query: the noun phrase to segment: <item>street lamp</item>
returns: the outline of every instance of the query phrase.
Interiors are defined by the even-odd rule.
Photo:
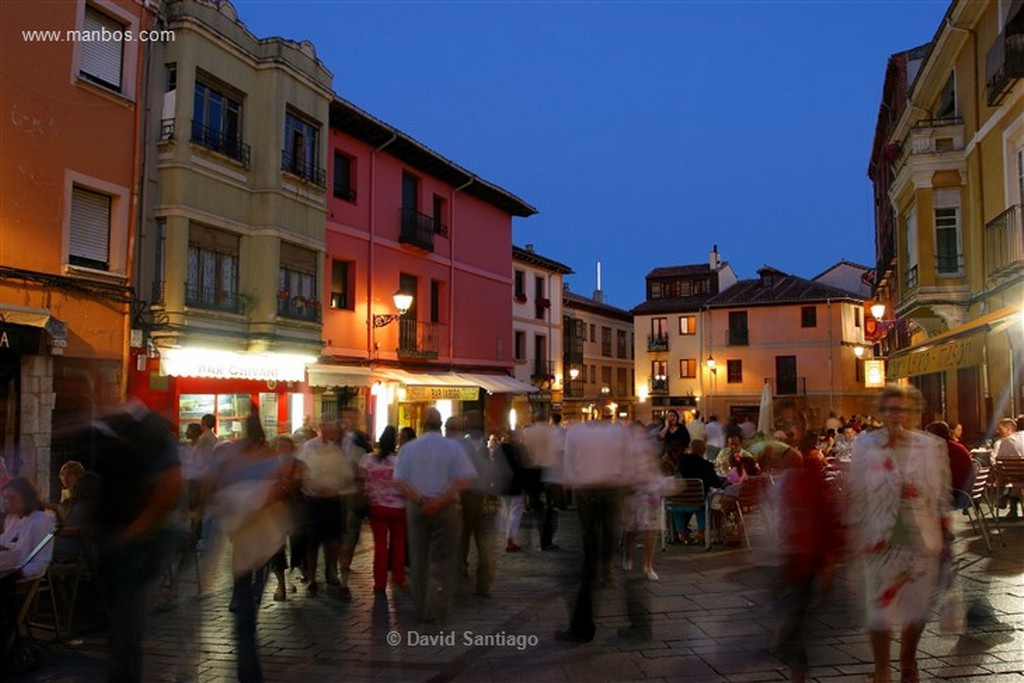
[[[383,327],[397,320],[408,311],[412,304],[413,298],[412,294],[399,289],[393,296],[393,303],[398,312],[387,314],[373,314],[373,328]]]
[[[716,366],[716,361],[710,354],[705,363],[707,367],[712,374],[716,374],[717,371]]]
[[[853,351],[856,357],[859,359],[863,357],[865,353],[865,347],[860,345],[856,345],[853,347]]]
[[[580,371],[578,368],[572,367],[569,371],[569,376],[571,381],[575,381],[579,377]]]

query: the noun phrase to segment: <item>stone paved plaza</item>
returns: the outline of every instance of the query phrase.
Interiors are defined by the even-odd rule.
[[[670,545],[655,559],[660,581],[632,580],[620,574],[617,588],[604,589],[599,596],[598,632],[593,643],[571,645],[554,640],[553,634],[566,626],[581,555],[575,511],[561,513],[557,552],[541,552],[533,520],[524,519],[521,553],[499,553],[499,572],[491,599],[474,595],[471,581],[462,582],[448,624],[420,625],[413,612],[411,595],[398,590],[375,596],[369,580],[369,534],[364,534],[356,559],[351,603],[321,591],[315,598],[299,583],[286,602],[272,602],[269,589],[259,617],[261,656],[267,681],[695,681],[786,681],[786,669],[768,652],[775,622],[766,590],[773,572],[764,539],[755,533],[755,550]],[[928,627],[920,647],[922,680],[1024,682],[1024,522],[1007,522],[990,555],[964,516],[957,515],[962,584],[972,605],[969,633],[961,637],[941,635],[934,620]],[[197,600],[194,581],[184,582],[176,609],[153,612],[147,628],[145,647],[146,681],[234,681],[235,658],[226,579],[222,577]],[[812,680],[833,683],[867,680],[871,667],[868,643],[860,624],[855,580],[841,570],[831,598],[816,610],[809,636]],[[32,674],[8,679],[16,681],[102,681],[105,650],[103,630],[96,629],[62,644],[46,644],[44,665]],[[648,643],[618,638],[617,629],[627,624],[624,586],[636,586],[638,598],[650,610],[655,634]],[[495,635],[491,643],[470,642],[479,635]],[[449,642],[426,643],[441,636]]]

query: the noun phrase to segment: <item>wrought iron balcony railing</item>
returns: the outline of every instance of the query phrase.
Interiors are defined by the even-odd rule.
[[[175,135],[175,129],[174,118],[161,120],[160,141],[164,141],[173,140]]]
[[[584,395],[584,382],[581,378],[576,380],[569,380],[564,383],[564,395],[568,398],[582,398]]]
[[[203,125],[199,120],[192,120],[191,142],[221,154],[237,161],[247,168],[250,163],[250,149],[249,145],[242,143],[240,136],[232,137],[225,135],[223,131]]]
[[[295,320],[299,320],[311,322],[320,322],[322,318],[321,302],[315,299],[300,297],[278,298],[277,313],[278,316]]]
[[[1022,208],[1020,204],[1015,204],[985,225],[985,271],[988,278],[1010,271],[1019,271],[1024,264],[1024,221],[1022,221]]]
[[[1010,91],[1016,80],[1024,75],[1024,46],[1021,35],[1003,30],[996,38],[986,54],[986,69],[985,76],[986,80],[987,100],[989,106],[998,106]],[[1016,23],[1012,19],[1007,22],[1007,28]]]
[[[151,303],[155,305],[159,305],[163,303],[164,297],[164,281],[154,281],[152,285]]]
[[[744,346],[749,345],[749,328],[745,327],[740,328],[729,328],[727,331],[727,344],[730,346]]]
[[[919,283],[918,276],[918,266],[914,265],[907,270],[904,280],[904,286],[905,284],[904,293],[917,287]]]
[[[326,186],[324,169],[319,167],[311,160],[296,157],[287,150],[282,150],[282,162],[281,169],[290,174],[298,177],[321,188],[325,188]]]
[[[648,336],[648,351],[668,351],[669,347],[669,340],[667,334],[653,334]]]
[[[435,221],[432,217],[410,208],[402,208],[401,213],[401,221],[399,242],[407,244],[432,252],[434,247]]]
[[[187,306],[234,313],[238,313],[240,309],[240,300],[237,292],[221,290],[211,287],[202,287],[188,281],[185,286],[185,302]]]
[[[667,395],[669,392],[669,383],[667,377],[656,376],[649,378],[648,386],[650,395]]]
[[[537,359],[533,361],[533,367],[531,373],[531,379],[554,380],[554,361]]]
[[[399,326],[399,343],[397,352],[400,356],[420,358],[437,358],[439,350],[443,326],[437,323],[428,323],[410,319],[400,318],[398,322]]]
[[[793,375],[778,375],[780,376],[765,378],[770,384],[773,396],[806,396],[806,377],[800,377]]]

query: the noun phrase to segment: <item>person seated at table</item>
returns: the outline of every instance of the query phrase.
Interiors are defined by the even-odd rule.
[[[946,441],[949,459],[951,478],[951,488],[953,492],[953,503],[955,507],[962,507],[967,502],[957,499],[956,491],[960,491],[970,495],[966,489],[972,464],[971,454],[966,447],[953,439],[949,425],[943,421],[935,421],[926,426],[925,430],[935,435]]]
[[[14,588],[18,581],[38,578],[45,573],[52,557],[53,545],[49,544],[29,560],[34,550],[55,527],[55,516],[45,511],[43,504],[34,486],[24,477],[19,476],[12,479],[3,486],[2,497],[6,513],[0,539],[0,647],[5,647],[10,641],[15,625]]]
[[[700,479],[703,483],[705,498],[714,490],[720,489],[722,485],[722,480],[716,472],[712,463],[705,458],[706,443],[699,439],[691,442],[690,451],[682,454],[678,461],[677,476],[683,479]],[[681,543],[699,545],[704,543],[706,523],[705,511],[702,506],[695,511],[685,510],[672,510],[673,523],[677,533],[677,538]],[[693,539],[689,539],[688,530],[690,518],[696,516],[697,534]]]
[[[749,457],[756,462],[751,453],[743,448],[742,436],[737,432],[730,432],[726,440],[726,447],[720,451],[715,460],[715,469],[719,474],[726,475],[730,472],[743,457]]]
[[[86,470],[82,463],[76,460],[69,460],[62,465],[58,473],[58,477],[61,484],[61,490],[60,501],[56,507],[57,517],[59,521],[63,521],[66,517],[75,503],[74,496],[75,486],[78,478],[85,474]]]
[[[75,479],[72,495],[66,502],[71,503],[66,508],[60,519],[61,532],[55,540],[52,562],[64,564],[76,562],[82,559],[82,552],[92,552],[92,538],[94,530],[92,524],[94,508],[99,495],[100,483],[99,476],[92,472],[84,472]]]
[[[1019,518],[1018,509],[1021,504],[1021,483],[1007,480],[1002,471],[1003,465],[1006,461],[1024,459],[1024,417],[1016,419],[1008,418],[1001,419],[997,426],[997,434],[1000,438],[993,449],[997,490],[1001,493],[998,502],[998,506],[1003,509],[1009,507],[1008,519],[1015,519]]]

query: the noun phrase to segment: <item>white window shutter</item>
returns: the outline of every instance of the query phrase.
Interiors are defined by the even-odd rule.
[[[91,38],[99,38],[104,30],[120,39],[116,40],[85,40],[81,42],[80,65],[80,72],[89,77],[120,92],[122,87],[123,34],[126,26],[86,5],[83,26],[83,31]]]
[[[69,255],[74,258],[84,259],[96,264],[103,264],[104,269],[109,265],[109,246],[111,199],[107,196],[76,187],[72,191]]]

